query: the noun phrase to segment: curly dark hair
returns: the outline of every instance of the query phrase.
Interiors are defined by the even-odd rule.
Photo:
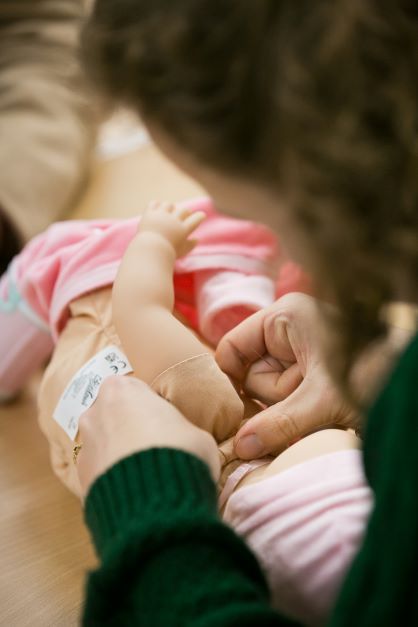
[[[312,273],[321,295],[340,304],[339,337],[342,360],[332,366],[345,376],[353,359],[367,344],[383,334],[382,307],[391,300],[401,299],[417,302],[418,250],[417,228],[418,190],[418,11],[414,0],[148,0],[98,0],[84,34],[85,55],[91,72],[112,99],[127,104],[156,124],[204,164],[260,182],[285,198],[305,243]]]

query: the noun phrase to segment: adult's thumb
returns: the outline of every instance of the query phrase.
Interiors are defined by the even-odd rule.
[[[356,426],[358,422],[354,413],[342,399],[327,376],[321,374],[320,378],[316,377],[306,377],[294,392],[284,400],[273,405],[257,414],[244,425],[237,434],[234,441],[236,454],[243,459],[254,459],[269,454],[279,454],[298,439],[327,425]]]

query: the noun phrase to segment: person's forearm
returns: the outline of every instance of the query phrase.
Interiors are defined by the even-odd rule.
[[[200,625],[222,627],[236,625],[289,627],[296,624],[279,616],[269,606],[266,584],[255,559],[239,538],[219,520],[216,508],[216,490],[205,465],[192,455],[171,449],[152,449],[127,458],[112,468],[93,485],[86,502],[86,516],[102,565],[89,578],[83,624],[88,626],[106,624],[174,627]]]

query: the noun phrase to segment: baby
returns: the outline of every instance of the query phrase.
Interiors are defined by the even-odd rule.
[[[2,280],[4,322],[9,320],[9,338],[18,319],[9,316],[14,304],[28,318],[28,311],[40,328],[43,304],[54,327],[56,346],[42,383],[39,398],[40,425],[51,445],[51,459],[54,470],[73,492],[79,493],[77,474],[72,459],[77,432],[53,417],[68,399],[63,391],[81,386],[84,399],[94,399],[103,368],[134,374],[148,383],[159,394],[171,402],[193,423],[213,434],[219,444],[222,468],[219,504],[225,518],[249,543],[257,554],[266,573],[278,608],[309,624],[319,624],[330,609],[341,582],[359,543],[371,502],[370,493],[364,482],[357,442],[354,435],[338,430],[327,430],[304,439],[276,459],[269,457],[243,464],[234,454],[232,439],[242,422],[258,410],[258,406],[238,392],[215,362],[208,339],[215,343],[224,332],[255,309],[268,305],[275,296],[271,277],[258,275],[257,299],[230,298],[239,274],[240,292],[254,292],[255,274],[242,274],[244,261],[250,267],[251,255],[235,255],[235,262],[222,262],[220,271],[219,253],[206,231],[206,254],[216,256],[218,267],[200,264],[201,276],[194,286],[194,297],[201,302],[200,312],[199,337],[191,328],[190,301],[183,300],[182,314],[178,314],[180,286],[179,261],[197,267],[199,243],[191,253],[195,243],[188,239],[192,232],[205,234],[203,219],[210,223],[212,215],[206,203],[178,206],[155,203],[144,213],[137,234],[131,229],[117,273],[112,292],[104,261],[94,283],[85,280],[83,290],[72,298],[70,267],[75,255],[48,264],[39,271],[43,278],[49,273],[50,285],[61,282],[68,301],[68,311],[63,315],[64,298],[45,289],[38,295],[36,315],[20,297],[16,285],[22,277],[16,277],[14,285],[9,279],[18,263],[12,266],[8,279]],[[251,224],[252,248],[260,247],[254,258],[258,264],[272,262],[274,245],[266,233]],[[51,349],[52,343],[50,337],[38,353],[44,357]],[[84,365],[101,356],[106,363],[95,363],[87,373]],[[0,388],[7,389],[7,367],[0,378]],[[41,347],[39,327],[37,335],[32,330],[31,342]],[[48,258],[40,254],[46,242],[40,238],[37,249],[38,259]],[[114,232],[109,245],[118,246]],[[100,286],[99,274],[106,275],[106,281]],[[221,327],[224,312],[229,321]],[[264,256],[259,254],[262,242],[265,248]],[[202,329],[206,330],[206,341],[202,341]],[[34,281],[31,290],[41,289]]]
[[[0,398],[9,399],[19,390],[32,370],[52,354],[39,397],[40,423],[50,442],[53,469],[73,492],[79,493],[77,474],[71,459],[77,430],[74,414],[93,398],[102,377],[120,370],[116,360],[122,342],[115,330],[111,302],[111,289],[123,256],[138,239],[138,219],[129,220],[75,221],[55,224],[28,244],[14,260],[0,282],[0,349],[4,357],[0,366]],[[155,385],[167,398],[172,374],[163,372],[179,361],[184,361],[181,370],[187,381],[192,368],[195,387],[199,372],[201,377],[199,400],[211,390],[210,378],[215,378],[217,392],[201,404],[205,407],[206,425],[200,410],[192,407],[196,393],[181,394],[175,403],[191,418],[200,412],[199,421],[221,442],[234,434],[243,416],[243,404],[227,377],[219,369],[210,353],[223,334],[250,314],[272,303],[278,294],[274,279],[277,272],[278,247],[275,236],[263,226],[250,222],[228,218],[217,213],[209,199],[202,198],[184,203],[174,210],[188,216],[196,236],[196,246],[184,239],[181,255],[176,255],[169,266],[158,251],[138,267],[137,258],[130,272],[134,275],[128,288],[133,308],[138,292],[146,299],[151,288],[169,291],[172,301],[169,306],[170,336],[160,348],[156,342],[163,339],[163,326],[156,335],[152,328],[152,346],[142,346],[140,359],[128,349],[131,364],[123,372],[133,371],[138,376]],[[165,253],[170,241],[164,234],[175,214],[161,208],[156,214],[151,208],[142,219],[140,230],[141,240],[153,239],[155,244],[166,241]],[[148,326],[138,320],[145,308],[142,304],[133,310],[132,338],[127,341],[125,333],[122,345],[133,346],[139,326],[146,330],[142,343],[148,338]],[[294,281],[292,271],[280,275],[279,285]],[[193,359],[188,363],[186,350],[191,342]],[[176,228],[183,227],[183,221],[175,219]],[[158,215],[159,225],[148,226]],[[129,276],[129,263],[125,261],[123,266]],[[73,408],[81,396],[80,408]],[[193,334],[192,329],[198,331],[199,339]],[[71,429],[65,421],[72,421]]]

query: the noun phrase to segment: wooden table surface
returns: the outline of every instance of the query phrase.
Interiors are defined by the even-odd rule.
[[[79,624],[86,570],[94,566],[95,558],[83,520],[80,504],[57,480],[50,469],[47,443],[37,426],[36,411],[36,395],[41,373],[30,382],[20,399],[11,405],[0,407],[0,616],[0,627],[73,627]],[[127,217],[139,214],[150,199],[156,198],[177,200],[201,194],[201,190],[163,159],[150,144],[131,153],[95,165],[89,186],[74,214],[76,218],[99,217]]]

